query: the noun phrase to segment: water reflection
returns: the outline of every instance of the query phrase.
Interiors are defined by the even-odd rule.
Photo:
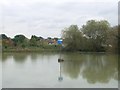
[[[58,81],[61,81],[59,82],[63,81],[63,78],[61,70],[61,63],[63,62],[58,62],[60,63],[59,66],[59,74],[60,74],[58,78]]]
[[[9,58],[13,58],[13,60],[17,63],[24,63],[26,61],[28,54],[24,53],[3,53],[2,56],[2,61],[5,62],[7,60],[9,60]]]
[[[0,49],[0,89],[2,89],[2,54]]]
[[[71,79],[77,80],[81,75],[83,79],[87,80],[87,82],[93,84],[98,82],[101,83],[108,83],[111,79],[118,80],[118,57],[117,55],[107,54],[88,54],[70,53],[66,53],[68,54],[63,54],[62,57],[64,60],[65,61],[60,64],[61,65],[60,74],[57,79],[62,80],[64,80],[63,78],[66,78],[63,76],[69,77]],[[57,61],[59,57],[59,54],[55,53],[3,53],[3,58],[2,56],[3,63],[11,58],[13,59],[16,64],[20,63],[21,64],[25,64],[26,59],[27,60],[31,61],[32,64],[33,62],[37,65],[40,65],[36,62],[42,61],[43,60],[44,61],[52,62],[52,63],[54,65],[56,63],[53,63],[54,62],[58,62]],[[54,60],[50,61],[51,56],[53,59]],[[44,66],[43,69],[44,71]],[[56,70],[55,72],[57,73]],[[33,67],[32,65],[31,67]],[[55,66],[54,68],[56,68]],[[61,78],[62,76],[62,79]]]
[[[107,55],[101,54],[82,54],[80,55],[76,54],[72,55],[74,54],[70,55],[64,55],[64,59],[66,60],[62,65],[64,74],[74,79],[77,79],[79,76],[80,75],[87,80],[88,83],[98,83],[96,82],[103,83],[107,83],[112,79],[118,80],[118,56],[116,55],[109,55],[105,54]]]

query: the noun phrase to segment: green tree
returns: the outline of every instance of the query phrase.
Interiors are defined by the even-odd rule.
[[[90,43],[89,44],[91,43],[91,47],[93,50],[94,51],[100,51],[104,50],[104,46],[106,45],[107,31],[109,30],[110,24],[105,20],[97,21],[93,20],[89,20],[86,24],[87,25],[83,25],[81,29],[81,30],[85,36],[89,39]]]
[[[110,27],[112,28],[108,31],[107,36],[107,43],[108,47],[107,45],[107,51],[110,52],[118,52],[118,47],[119,49],[118,44],[119,39],[118,32],[118,26],[113,26],[115,27]]]
[[[50,40],[53,38],[49,37],[46,39]]]
[[[5,34],[1,34],[0,37],[0,39],[9,39]]]
[[[62,37],[64,40],[65,49],[70,51],[74,51],[79,50],[81,49],[80,42],[81,42],[82,34],[79,29],[77,25],[72,25],[68,28],[65,28],[63,31]]]
[[[118,46],[120,46],[120,25],[118,25]],[[120,47],[118,47],[118,52],[120,55]]]
[[[32,35],[30,41],[30,46],[39,46],[40,44],[40,37],[38,37],[34,35]]]
[[[12,42],[11,38],[7,37],[5,34],[1,34],[0,37],[0,38],[2,41],[2,47],[6,49],[13,46],[13,40]]]
[[[15,46],[16,46],[24,48],[28,45],[28,39],[23,35],[16,35],[13,39]]]

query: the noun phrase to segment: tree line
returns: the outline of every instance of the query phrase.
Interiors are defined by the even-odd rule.
[[[118,50],[120,50],[118,46],[120,39],[120,35],[119,37],[118,31],[119,27],[117,26],[111,27],[108,21],[104,20],[96,21],[98,20],[91,20],[87,21],[85,25],[84,25],[80,28],[76,25],[71,25],[68,27],[63,29],[62,32],[63,45],[62,46],[64,46],[63,50],[66,51],[75,51],[92,52],[118,52]],[[19,49],[17,48],[23,49],[30,48],[28,49],[34,48],[51,49],[59,49],[60,47],[60,45],[57,44],[57,40],[60,39],[56,37],[54,38],[49,37],[46,39],[42,38],[44,37],[40,37],[33,35],[32,35],[30,39],[29,39],[23,35],[17,35],[13,38],[8,37],[4,34],[1,34],[0,37],[1,35],[0,40],[1,38],[2,42],[3,49]]]
[[[65,49],[68,51],[83,51],[87,52],[85,51],[100,52],[118,52],[118,50],[120,50],[118,46],[119,43],[118,42],[120,41],[120,37],[118,33],[118,26],[111,27],[108,21],[104,20],[96,21],[98,20],[90,20],[88,21],[87,21],[85,25],[84,25],[80,28],[79,29],[77,25],[72,25],[67,28],[65,28],[62,32],[62,37],[64,40]]]
[[[0,39],[2,42],[2,47],[3,51],[6,50],[14,50],[12,49],[16,50],[14,49],[19,50],[24,50],[22,51],[27,50],[29,51],[34,50],[38,50],[38,51],[42,49],[54,49],[55,50],[60,48],[60,45],[57,45],[57,40],[60,38],[55,38],[57,37],[53,38],[49,37],[46,39],[42,37],[39,37],[35,35],[32,35],[30,39],[29,39],[25,36],[21,34],[19,35],[14,36],[14,38],[11,38],[4,34],[1,34],[0,36],[1,38]]]

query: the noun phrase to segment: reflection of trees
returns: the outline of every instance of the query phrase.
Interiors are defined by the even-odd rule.
[[[64,62],[66,63],[62,63],[62,65],[64,68],[63,67],[63,72],[67,75],[68,75],[72,78],[78,78],[80,72],[80,68],[79,70],[80,66],[79,63],[75,62],[66,62],[68,63]]]
[[[81,65],[84,59],[83,60],[84,56],[83,58],[81,54],[81,59],[78,54],[77,56],[75,53],[75,55],[72,53],[69,54],[67,55],[66,53],[63,57],[65,61],[62,63],[62,67],[64,67],[62,69],[64,74],[68,75],[69,77],[74,78],[74,79],[79,77],[80,69],[80,67],[83,65]]]
[[[23,53],[14,53],[13,56],[14,60],[19,63],[24,63],[28,55],[29,54]]]
[[[11,59],[9,58],[13,58],[14,61],[19,63],[23,63],[27,60],[28,56],[30,59],[29,60],[33,61],[31,62],[36,62],[38,60],[48,60],[49,62],[50,58],[54,58],[55,54],[56,55],[58,54],[50,53],[35,53],[37,52],[29,53],[22,52],[20,53],[16,53],[12,52],[14,53],[3,53],[2,56],[2,60],[5,61]],[[57,55],[56,57],[58,57]]]
[[[118,73],[118,78],[120,81],[120,55],[118,55],[118,69],[119,75]]]
[[[109,82],[110,78],[111,80],[112,78],[117,80],[118,78],[118,69],[117,71],[118,64],[117,59],[118,59],[116,55],[101,55],[97,54],[99,55],[94,54],[96,55],[90,54],[92,55],[76,55],[64,56],[64,59],[67,61],[63,62],[63,70],[64,74],[68,75],[72,78],[78,78],[80,72],[81,70],[81,76],[82,74],[83,78],[88,79],[86,80],[90,83],[97,83],[95,82],[105,83]]]
[[[37,57],[38,54],[36,53],[32,53],[30,54],[31,58],[31,59],[33,62],[36,61]]]
[[[32,63],[35,63],[40,60],[43,60],[44,54],[42,53],[37,53],[33,52],[35,53],[30,53],[30,56]]]
[[[0,63],[2,60],[2,53],[0,51]]]
[[[30,53],[30,57],[32,61],[33,62],[37,62],[35,61],[42,60],[40,61],[44,60],[48,61],[52,58],[55,58],[55,56],[57,57],[56,60],[58,57],[58,54],[54,53],[42,52],[36,52],[38,53],[33,52],[35,53]],[[57,56],[56,56],[56,55],[57,55]]]
[[[114,78],[115,73],[117,70],[117,63],[114,57],[114,59],[111,59],[112,57],[111,58],[107,57],[106,58],[103,56],[95,56],[90,58],[89,58],[88,62],[89,61],[85,68],[86,69],[84,69],[82,74],[84,78],[86,78],[89,83],[94,83],[99,82],[103,83],[104,81],[104,83],[109,82],[110,79],[113,78]]]
[[[11,54],[9,53],[2,53],[2,60],[3,62],[7,60],[7,59],[11,57]]]
[[[3,62],[7,60],[9,60],[9,58],[13,57],[14,60],[19,63],[23,63],[26,59],[28,55],[29,54],[23,53],[4,53],[3,52],[2,57]]]

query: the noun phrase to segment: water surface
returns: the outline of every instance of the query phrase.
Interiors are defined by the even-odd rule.
[[[92,53],[82,53],[84,54],[78,53],[66,53],[62,54],[62,58],[64,59],[64,62],[59,63],[58,61],[59,55],[60,57],[59,53],[3,53],[3,58],[2,56],[3,63],[2,61],[3,78],[2,87],[5,88],[118,88],[118,60],[117,55],[113,54],[109,54],[97,53],[98,54]]]

